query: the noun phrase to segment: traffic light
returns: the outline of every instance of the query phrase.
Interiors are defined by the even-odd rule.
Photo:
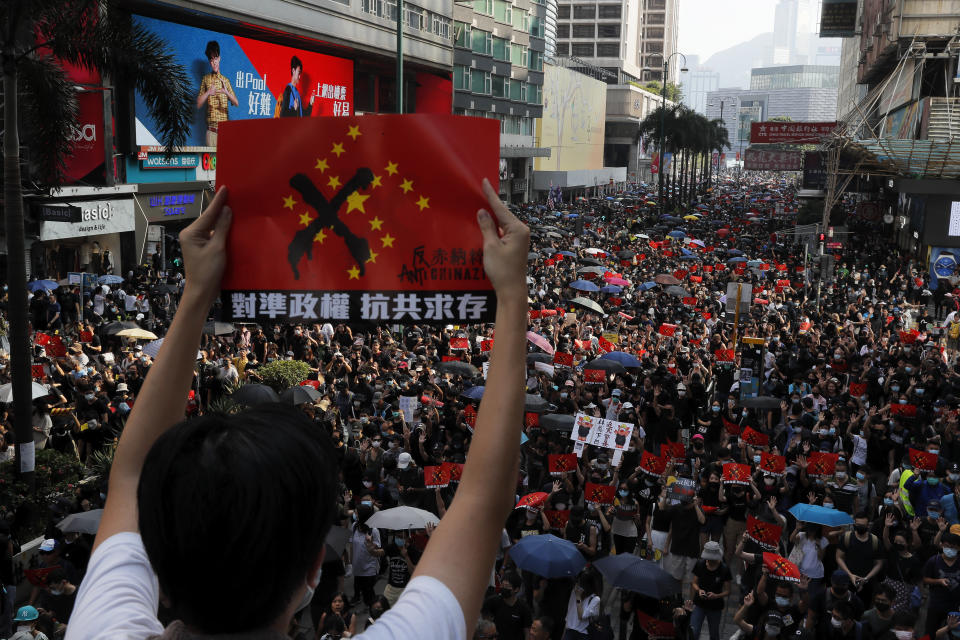
[[[826,237],[824,233],[820,233],[818,237],[818,241],[821,243],[823,243],[824,242]]]

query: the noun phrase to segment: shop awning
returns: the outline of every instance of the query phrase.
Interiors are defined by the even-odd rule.
[[[848,150],[860,153],[863,164],[860,171],[865,172],[873,170],[887,174],[915,178],[932,178],[957,179],[960,175],[960,142],[954,145],[952,140],[941,141],[885,138],[859,139],[850,141]]]

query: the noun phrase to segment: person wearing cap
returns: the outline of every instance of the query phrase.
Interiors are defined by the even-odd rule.
[[[47,635],[37,630],[37,622],[40,616],[39,611],[33,606],[27,605],[19,608],[13,621],[16,625],[16,632],[7,640],[48,640]]]
[[[960,551],[960,537],[952,533],[947,533],[941,537],[941,552],[929,558],[925,564],[922,572],[924,584],[929,588],[928,608],[926,614],[925,633],[932,637],[944,623],[949,612],[956,610],[960,599],[960,561],[957,556]]]
[[[723,562],[723,553],[719,543],[711,540],[704,544],[700,559],[692,570],[691,597],[695,605],[689,620],[694,638],[699,638],[704,620],[706,620],[708,625],[710,640],[720,640],[720,625],[726,598],[730,593],[732,575],[729,569]]]

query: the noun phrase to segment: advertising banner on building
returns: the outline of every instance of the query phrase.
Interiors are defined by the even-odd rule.
[[[543,117],[537,120],[537,133],[540,146],[552,148],[550,157],[535,157],[535,169],[539,171],[566,171],[603,169],[604,119],[596,116],[605,113],[607,85],[603,82],[572,70],[552,65],[544,66],[543,101]]]
[[[41,223],[39,236],[42,241],[90,236],[133,231],[135,226],[133,200],[129,199],[82,202],[71,202],[69,205],[80,208],[80,220],[75,222],[59,221],[46,221]]]
[[[854,36],[856,31],[856,21],[858,10],[858,0],[822,0],[822,5],[819,38],[841,38]]]
[[[223,121],[283,117],[350,116],[353,112],[353,61],[341,58],[141,16],[134,16],[135,23],[153,32],[174,48],[176,61],[186,69],[190,92],[196,96],[198,104],[184,147],[215,146],[218,125]],[[137,93],[135,98],[136,144],[140,146],[155,146],[162,143],[156,124],[149,113],[141,95]]]
[[[837,129],[838,122],[792,122],[765,121],[751,123],[750,143],[755,144],[782,143],[818,143]]]
[[[802,169],[802,155],[800,151],[780,150],[770,150],[747,148],[744,154],[744,170],[780,171],[798,171]]]
[[[413,114],[311,119],[303,123],[288,120],[235,122],[222,126],[217,181],[229,188],[229,202],[234,214],[228,245],[228,266],[222,283],[224,311],[231,320],[260,322],[340,320],[346,322],[461,323],[493,320],[496,299],[483,267],[482,241],[476,219],[476,210],[489,206],[480,188],[483,177],[496,185],[499,150],[499,123],[492,119]],[[450,140],[459,140],[471,150],[466,154]]]

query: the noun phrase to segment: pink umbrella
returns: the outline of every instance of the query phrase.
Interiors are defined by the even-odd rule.
[[[629,286],[630,282],[622,278],[616,277],[612,277],[607,279],[606,278],[606,282],[611,285],[622,286]]]
[[[530,342],[541,349],[545,352],[551,355],[555,354],[555,350],[551,345],[544,337],[529,330],[526,335],[529,342]]]

